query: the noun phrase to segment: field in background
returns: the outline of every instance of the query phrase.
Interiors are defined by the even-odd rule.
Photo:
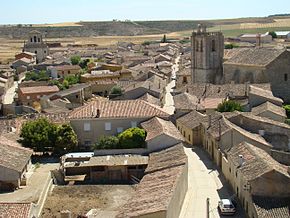
[[[205,23],[209,26],[208,31],[222,31],[226,37],[236,37],[244,33],[265,33],[269,31],[275,31],[290,30],[290,17],[268,17],[264,18],[244,18],[220,20],[196,21],[137,21],[119,22],[123,29],[120,33],[127,30],[123,28],[129,28],[131,32],[136,29],[140,30],[144,28],[144,32],[150,32],[154,33],[158,32],[158,34],[147,34],[131,36],[98,36],[77,37],[73,36],[65,37],[55,37],[47,38],[46,41],[60,42],[65,46],[68,44],[96,44],[100,46],[106,46],[114,44],[120,41],[129,41],[135,43],[142,43],[145,41],[152,41],[161,40],[164,34],[166,34],[167,38],[182,39],[185,37],[190,37],[192,30],[196,27],[198,23]],[[0,38],[0,62],[5,63],[12,60],[17,52],[21,52],[21,48],[23,44],[24,39],[21,40],[17,39],[10,39],[6,38]],[[111,25],[118,26],[118,22],[111,22],[80,22],[79,23],[71,22],[52,24],[32,25],[32,27],[39,28],[53,28],[54,32],[58,30],[63,31],[63,28],[71,28],[77,31],[75,28],[82,28],[83,26],[92,27]],[[106,35],[106,31],[102,33]]]

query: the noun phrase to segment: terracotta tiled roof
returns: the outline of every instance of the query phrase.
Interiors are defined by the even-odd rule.
[[[173,96],[174,104],[176,109],[181,110],[196,110],[201,109],[198,102],[198,98],[197,97],[186,92]]]
[[[157,117],[155,117],[145,122],[141,123],[142,128],[146,130],[147,134],[146,141],[148,141],[154,138],[163,134],[167,135],[176,139],[179,140],[183,141],[184,139],[183,137],[172,122],[171,121],[167,121]]]
[[[198,126],[203,122],[206,122],[208,120],[207,116],[200,113],[194,110],[194,111],[191,112],[177,119],[177,121],[188,128],[192,129]]]
[[[187,163],[187,157],[184,151],[183,144],[181,143],[179,144],[174,146],[170,148],[163,150],[159,152],[150,153],[148,165],[145,172],[148,173],[146,174],[166,169],[172,168],[177,166],[184,165]]]
[[[30,212],[31,204],[29,203],[0,203],[0,218],[30,218]]]
[[[245,179],[250,181],[255,179],[270,171],[275,170],[280,173],[288,177],[288,181],[290,181],[290,176],[287,171],[287,166],[281,164],[275,160],[265,151],[255,146],[245,142],[239,144],[232,147],[228,152],[228,156],[233,162],[236,167],[238,167],[242,174]],[[242,155],[245,163],[241,166],[239,166],[240,162],[240,158],[239,155]]]
[[[0,165],[5,167],[9,169],[15,170],[18,172],[22,172],[22,171],[28,162],[33,152],[32,150],[28,149],[25,148],[15,142],[11,142],[11,140],[6,139],[3,137],[1,137],[0,148],[0,154],[2,154],[0,160]]]
[[[159,99],[155,97],[148,93],[145,94],[139,98],[137,99],[142,100],[143,100],[155,105],[160,106],[161,104]]]
[[[44,86],[28,87],[23,87],[19,88],[19,91],[23,93],[24,94],[29,94],[46,93],[52,93],[60,91],[58,87],[54,85],[55,86]]]
[[[273,61],[283,53],[287,50],[283,49],[263,48],[247,48],[249,49],[244,49],[239,52],[223,64],[232,64],[245,65],[262,66],[266,66]]]
[[[279,106],[275,105],[270,102],[265,102],[265,103],[253,108],[252,107],[252,112],[254,115],[258,115],[266,111],[269,111],[273,113],[283,117],[287,117],[286,114],[286,113],[285,109]]]
[[[148,166],[146,170],[146,174],[138,185],[135,193],[133,197],[122,207],[120,212],[117,216],[118,218],[131,217],[136,217],[155,214],[153,213],[157,212],[166,211],[168,208],[173,196],[172,196],[176,188],[176,186],[181,176],[185,169],[187,161],[187,157],[184,151],[182,144],[180,144],[160,152],[152,153],[149,158]]]
[[[170,116],[160,108],[145,101],[141,100],[135,100],[113,101],[102,101],[96,100],[91,102],[84,106],[78,108],[71,112],[69,116],[70,119],[92,118],[96,117],[98,108],[100,110],[100,114],[99,118],[120,118],[141,117],[153,117],[155,116],[166,117]]]
[[[256,210],[259,218],[290,218],[290,198],[284,198],[259,196],[252,196],[253,203]]]

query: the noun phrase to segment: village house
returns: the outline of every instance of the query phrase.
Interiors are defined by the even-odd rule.
[[[50,73],[51,77],[55,79],[56,78],[63,78],[67,76],[74,75],[74,76],[80,74],[81,69],[80,66],[76,65],[62,65],[58,66],[54,66],[50,67],[47,68]]]
[[[33,152],[32,150],[24,148],[19,144],[2,136],[0,138],[1,139],[0,148],[0,153],[3,154],[1,158],[0,167],[0,191],[12,191],[16,189],[21,185],[26,185],[26,180],[25,173],[30,169],[31,165],[31,156]]]
[[[65,182],[78,181],[89,181],[93,183],[129,183],[137,179],[138,180],[142,178],[148,163],[148,156],[136,155],[115,155],[93,156],[93,153],[87,153],[71,153],[64,155],[61,159],[61,169],[63,173]]]
[[[134,100],[114,101],[94,100],[83,106],[76,109],[71,112],[69,116],[70,122],[72,126],[78,137],[79,142],[84,148],[89,149],[92,144],[96,143],[98,139],[102,136],[111,135],[115,135],[122,132],[127,129],[131,127],[137,127],[140,123],[150,119],[156,116],[167,119],[169,118],[169,115],[158,107],[147,102],[142,100]]]
[[[173,218],[179,217],[181,209],[188,187],[188,166],[187,157],[184,151],[182,144],[178,144],[170,148],[150,154],[147,167],[145,171],[145,175],[136,187],[136,192],[132,197],[120,210],[116,218],[131,217],[145,218],[148,217]]]
[[[15,60],[20,60],[18,59],[26,58],[30,60],[31,60],[32,65],[33,64],[36,64],[36,55],[35,53],[27,52],[22,52],[20,53],[15,55]]]
[[[176,124],[177,128],[183,136],[184,137],[186,142],[191,145],[198,146],[202,144],[201,131],[202,128],[201,123],[206,122],[207,118],[207,116],[197,111],[194,110],[189,113],[185,114],[187,115],[182,116],[176,120]]]
[[[267,101],[267,102],[255,107],[253,107],[251,111],[253,115],[264,117],[283,123],[285,122],[286,118],[287,118],[285,109],[283,107],[279,106]]]
[[[46,95],[42,97],[41,96],[40,102],[42,111],[49,112],[47,111],[53,112],[57,107],[57,110],[63,110],[76,108],[83,105],[86,101],[92,98],[92,89],[90,84],[78,84],[74,85],[68,89],[57,92],[50,95]]]
[[[57,86],[36,86],[34,87],[20,87],[18,90],[18,105],[33,106],[34,101],[35,102],[39,102],[42,96],[48,95],[56,93],[60,90],[59,89]]]
[[[155,117],[151,119],[140,124],[143,129],[147,132],[146,140],[146,144],[147,152],[149,153],[161,150],[172,146],[180,143],[184,141],[183,137],[171,121],[167,121],[157,117]]]
[[[290,99],[290,81],[289,74],[290,64],[289,60],[290,56],[290,52],[285,49],[268,48],[258,47],[256,48],[252,48],[244,49],[239,52],[223,64],[224,70],[224,83],[231,83],[231,81],[237,83],[243,83],[247,82],[254,83],[271,83],[271,89],[275,97],[278,97],[282,99],[287,103]]]
[[[290,31],[278,31],[274,32],[276,33],[278,39],[289,39],[290,37]]]
[[[130,80],[131,76],[131,72],[129,71],[115,71],[115,72],[108,70],[97,70],[95,71],[91,71],[91,73],[82,74],[81,77],[81,82],[85,83],[88,82],[102,81],[115,80]]]
[[[270,35],[266,33],[267,34],[242,34],[239,38],[241,42],[244,42],[255,43],[259,41],[261,43],[271,43],[273,39],[272,40],[272,35]]]
[[[290,189],[290,172],[288,167],[277,162],[265,151],[251,144],[243,142],[232,147],[223,158],[224,163],[222,169],[226,179],[228,180],[246,212],[248,216],[252,218],[275,217],[289,217]]]

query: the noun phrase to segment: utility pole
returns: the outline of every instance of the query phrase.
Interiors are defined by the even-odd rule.
[[[210,200],[208,197],[206,200],[206,218],[209,218],[209,204]]]

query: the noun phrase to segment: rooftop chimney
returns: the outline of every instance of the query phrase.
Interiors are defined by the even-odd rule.
[[[96,119],[97,118],[101,117],[100,116],[100,109],[97,109]]]
[[[243,166],[243,165],[245,162],[243,155],[239,155],[239,167]]]

